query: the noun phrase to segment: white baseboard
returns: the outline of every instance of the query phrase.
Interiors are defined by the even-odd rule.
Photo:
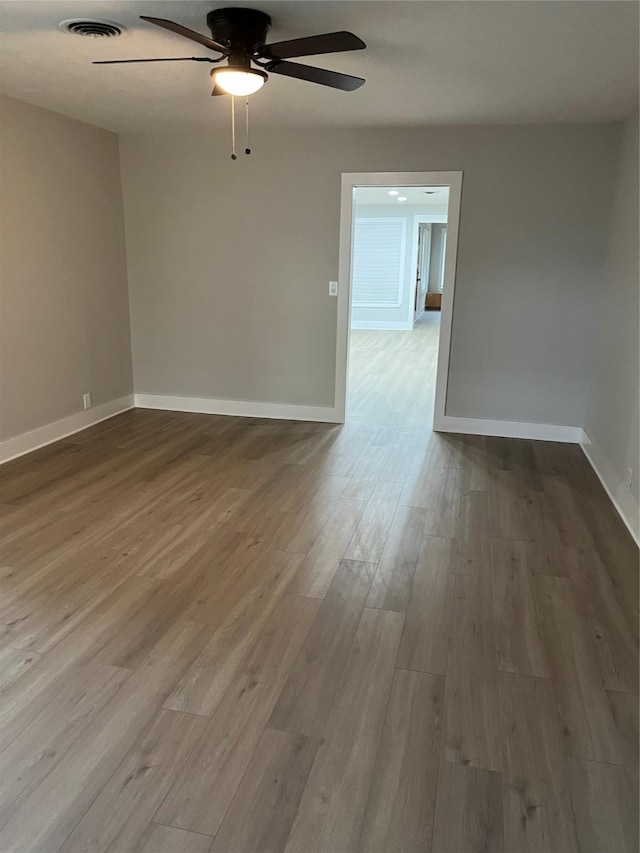
[[[336,408],[274,403],[230,400],[173,395],[139,394],[135,393],[135,407],[142,408],[186,412],[248,417],[338,423],[342,422]]]
[[[88,428],[134,407],[141,408],[235,416],[337,423],[342,422],[335,408],[261,402],[251,402],[171,395],[137,394],[126,396],[77,413],[19,436],[0,441],[0,464],[4,463]],[[640,545],[640,507],[602,451],[583,428],[569,426],[443,416],[434,426],[435,431],[573,443],[579,444],[616,509],[636,542]]]
[[[640,507],[601,449],[590,437],[584,429],[580,444],[585,455],[599,479],[613,504],[637,544],[640,545]]]
[[[134,395],[130,395],[98,405],[87,410],[79,412],[52,423],[15,437],[0,441],[0,464],[28,453],[85,429],[134,407]]]
[[[413,327],[412,322],[380,321],[362,321],[351,320],[351,330],[373,330],[396,331],[411,331]]]
[[[434,422],[434,429],[439,432],[445,432],[515,438],[572,443],[581,443],[583,434],[582,427],[496,420],[468,418],[445,415]]]

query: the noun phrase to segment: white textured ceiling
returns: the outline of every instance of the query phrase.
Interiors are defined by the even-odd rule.
[[[209,126],[228,121],[228,98],[210,98],[209,67],[202,63],[113,66],[91,66],[91,59],[207,55],[206,49],[139,20],[139,14],[168,18],[207,34],[206,12],[225,5],[249,5],[267,12],[273,17],[272,41],[343,29],[352,30],[368,43],[365,51],[311,58],[306,62],[365,77],[368,83],[355,93],[345,93],[275,75],[252,99],[252,120],[264,124],[347,127],[607,121],[625,118],[638,104],[638,4],[632,0],[534,0],[466,0],[438,2],[393,0],[335,2],[331,0],[255,0],[225,4],[199,0],[83,0],[3,0],[0,7],[0,85],[5,93],[118,132],[179,128],[185,124]],[[126,26],[126,34],[114,40],[96,40],[63,34],[56,29],[60,20],[81,17],[105,18]]]

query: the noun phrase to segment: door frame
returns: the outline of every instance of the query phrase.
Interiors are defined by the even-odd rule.
[[[392,172],[346,173],[342,174],[336,343],[335,402],[336,422],[344,422],[347,408],[351,310],[351,273],[353,230],[353,202],[355,188],[367,186],[449,186],[449,199],[447,219],[447,238],[444,279],[435,392],[433,429],[437,431],[444,430],[444,422],[448,381],[456,272],[463,171],[448,171],[444,172]]]

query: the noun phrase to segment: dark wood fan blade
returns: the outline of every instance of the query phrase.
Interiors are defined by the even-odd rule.
[[[264,46],[260,52],[261,56],[268,59],[283,59],[363,49],[366,47],[365,43],[351,32],[340,31],[336,32],[275,43]]]
[[[226,55],[228,52],[227,48],[223,45],[206,36],[174,22],[164,19],[145,16],[140,16],[142,20],[149,22],[170,31],[196,42],[212,50],[222,53]]]
[[[354,91],[366,83],[365,79],[319,68],[296,63],[275,61],[265,66],[268,72],[282,75],[327,86],[345,91]]]
[[[114,64],[137,63],[162,62],[183,61],[193,61],[200,62],[215,63],[217,60],[201,57],[174,57],[170,58],[160,58],[138,59],[111,60],[105,61],[95,61],[91,64]]]

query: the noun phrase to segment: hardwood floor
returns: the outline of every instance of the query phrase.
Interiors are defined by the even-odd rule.
[[[341,426],[134,410],[2,467],[1,518],[0,845],[1,853],[277,853],[376,853],[634,853],[638,848],[638,551],[577,446],[431,433],[438,316],[426,315],[414,331],[353,333],[350,418]]]

